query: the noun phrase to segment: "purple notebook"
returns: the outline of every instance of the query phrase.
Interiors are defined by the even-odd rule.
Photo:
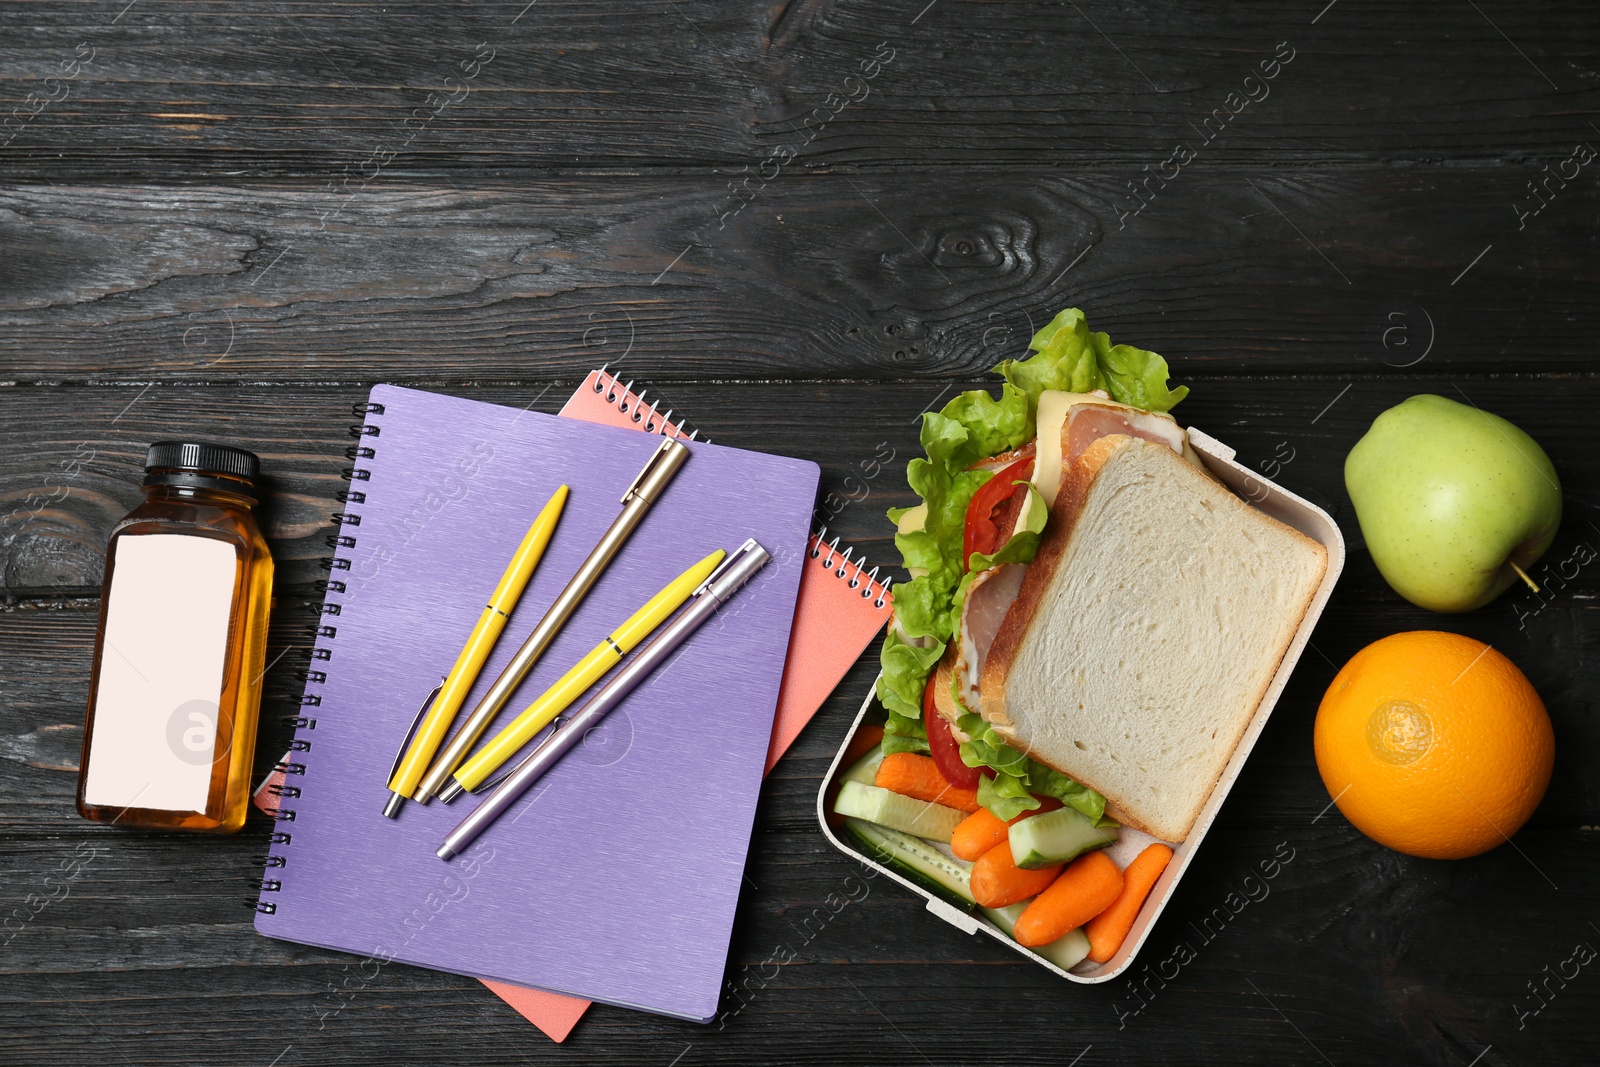
[[[265,935],[705,1022],[715,1016],[784,662],[820,469],[809,462],[700,443],[491,729],[498,729],[673,577],[710,552],[754,537],[773,554],[772,562],[462,856],[446,864],[433,851],[476,802],[408,804],[396,821],[382,817],[390,764],[420,702],[448,670],[524,532],[559,483],[572,489],[556,534],[457,720],[474,706],[620,510],[620,498],[660,441],[652,435],[381,384],[373,389],[352,487],[332,576],[302,713],[315,721],[299,728],[278,824],[255,925]]]

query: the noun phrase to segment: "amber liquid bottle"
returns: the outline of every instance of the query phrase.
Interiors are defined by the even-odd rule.
[[[149,447],[142,502],[113,528],[107,549],[100,621],[96,640],[77,796],[77,809],[86,820],[134,827],[228,833],[241,829],[246,818],[264,665],[274,561],[253,516],[260,463],[254,454],[226,446],[162,441]]]

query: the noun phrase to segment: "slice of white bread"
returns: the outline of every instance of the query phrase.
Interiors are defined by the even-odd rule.
[[[1162,445],[1120,435],[1103,439],[1067,472],[1036,558],[983,666],[981,713],[1025,753],[1107,796],[1111,817],[1168,842],[1185,839],[1273,678],[1326,569],[1324,546],[1257,510]]]

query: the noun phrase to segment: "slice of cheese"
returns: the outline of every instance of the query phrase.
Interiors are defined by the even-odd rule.
[[[925,502],[905,511],[900,517],[897,523],[897,533],[907,534],[921,531],[924,527],[928,513],[928,504]]]
[[[1085,402],[1117,407],[1125,407],[1102,394],[1047,390],[1040,394],[1036,410],[1036,461],[1031,481],[1048,506],[1053,506],[1059,487],[1063,462],[1062,443],[1063,429],[1071,406]]]
[[[924,529],[928,513],[928,506],[925,502],[907,510],[897,521],[897,534],[909,534],[919,532]],[[926,568],[912,567],[906,568],[912,579],[918,578],[927,573]]]

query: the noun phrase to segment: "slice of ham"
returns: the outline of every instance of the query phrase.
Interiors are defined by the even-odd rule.
[[[1010,607],[1016,598],[1026,572],[1025,564],[1004,564],[979,574],[968,588],[961,615],[960,638],[960,657],[957,664],[958,678],[963,702],[970,710],[980,708],[978,684],[988,652]]]
[[[1183,431],[1171,418],[1130,409],[1092,404],[1079,404],[1070,411],[1063,432],[1063,453],[1065,464],[1070,465],[1096,440],[1115,434],[1123,434],[1165,444],[1181,457],[1184,453],[1185,436]]]

